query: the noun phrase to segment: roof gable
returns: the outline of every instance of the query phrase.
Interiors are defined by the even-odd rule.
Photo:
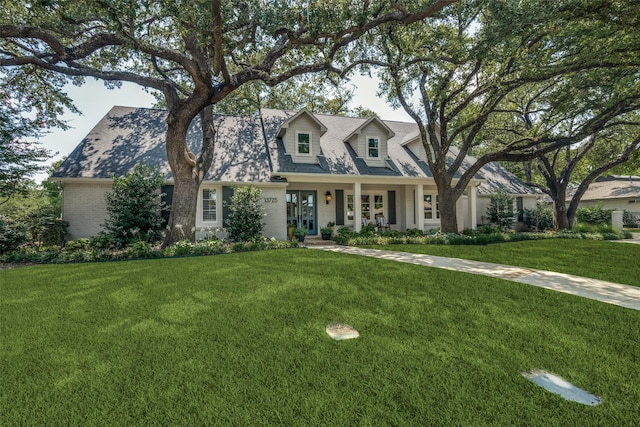
[[[395,133],[390,129],[388,125],[384,122],[377,116],[372,116],[359,126],[350,133],[343,141],[347,141],[356,135],[360,135],[363,130],[373,123],[377,124],[384,129],[387,133],[387,138],[391,138],[395,136]]]
[[[282,137],[286,131],[298,118],[302,116],[306,116],[310,119],[319,127],[321,136],[327,132],[327,128],[322,122],[317,119],[315,115],[305,108],[299,111],[282,123],[278,131],[278,137]]]

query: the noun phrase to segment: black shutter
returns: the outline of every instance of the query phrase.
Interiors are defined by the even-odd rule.
[[[336,198],[335,196],[336,204],[335,202],[336,210],[336,225],[345,225],[344,204],[344,190],[335,190]]]
[[[389,203],[388,210],[388,217],[389,215],[388,223],[391,224],[396,224],[396,192],[394,191],[388,191],[388,199]]]

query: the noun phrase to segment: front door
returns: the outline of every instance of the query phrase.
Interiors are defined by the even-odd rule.
[[[297,227],[301,227],[306,228],[309,235],[317,235],[317,209],[316,205],[317,195],[317,191],[287,191],[286,198],[287,222],[293,224]]]

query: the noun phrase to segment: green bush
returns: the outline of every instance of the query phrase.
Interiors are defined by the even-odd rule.
[[[611,212],[614,210],[608,210],[603,208],[603,202],[598,202],[595,206],[591,207],[586,207],[577,209],[576,218],[580,223],[584,223],[593,225],[606,224],[611,224]]]
[[[537,231],[553,230],[553,211],[551,207],[539,201],[534,209],[524,209],[524,222],[529,229]]]
[[[134,170],[123,177],[114,177],[111,191],[107,193],[106,198],[108,218],[104,226],[113,237],[117,244],[123,246],[135,241],[156,242],[161,238],[163,225],[162,212],[168,208],[162,200],[160,190],[165,179],[156,171],[147,166],[137,165]]]
[[[25,224],[21,222],[13,220],[4,216],[0,215],[0,253],[2,253],[14,250],[27,241],[27,228]]]
[[[623,225],[624,227],[633,228],[640,226],[640,225],[636,220],[633,213],[625,210],[624,212],[623,210]]]
[[[372,236],[376,234],[376,227],[373,223],[369,222],[369,223],[362,227],[359,233],[361,235],[368,235]]]
[[[260,204],[261,190],[252,184],[248,186],[240,186],[234,187],[234,193],[228,206],[229,210],[229,217],[225,223],[228,237],[231,242],[245,242],[255,240],[260,238],[264,225],[262,221],[264,216],[264,209]]]
[[[422,230],[417,228],[408,228],[406,231],[406,235],[409,237],[422,237],[424,234]],[[436,230],[437,233],[437,229],[433,229]]]
[[[503,190],[500,190],[496,193],[491,195],[489,205],[487,209],[487,216],[490,222],[494,224],[504,231],[510,229],[515,221],[516,217],[516,213],[514,205],[515,197],[508,194]]]
[[[56,215],[52,206],[45,206],[30,214],[27,219],[27,225],[29,233],[33,242],[37,242],[46,246],[57,245],[61,245],[64,241],[69,224]]]
[[[484,224],[486,225],[482,225],[477,228],[477,232],[480,234],[498,234],[502,232],[500,228],[496,226],[488,225],[490,224]]]

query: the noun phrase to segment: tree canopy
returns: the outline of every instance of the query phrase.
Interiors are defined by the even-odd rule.
[[[427,25],[406,27],[380,28],[371,40],[375,49],[375,55],[364,55],[359,63],[381,68],[388,100],[406,111],[418,125],[427,161],[436,182],[440,199],[441,227],[444,231],[457,231],[456,202],[484,164],[494,161],[520,161],[565,146],[579,142],[601,129],[619,115],[637,108],[637,93],[625,86],[640,71],[640,43],[633,23],[638,21],[638,2],[564,0],[552,3],[533,0],[518,2],[497,2],[466,0],[449,7]],[[558,97],[546,101],[558,103],[552,108],[560,110],[563,98],[566,108],[574,111],[581,120],[571,133],[557,132],[553,121],[540,120],[541,127],[523,126],[516,110],[509,106],[516,93],[528,99],[542,87],[543,91],[556,93]],[[596,97],[579,89],[581,79],[601,82],[604,76],[621,82],[617,85],[599,86],[608,95]],[[589,109],[570,101],[582,96]],[[471,162],[469,154],[479,155]]]
[[[336,1],[248,0],[199,2],[185,1],[157,2],[143,1],[59,1],[16,2],[3,9],[0,21],[0,67],[19,67],[22,73],[38,68],[75,78],[94,77],[113,85],[123,81],[129,81],[162,93],[168,109],[167,155],[174,178],[175,188],[165,245],[183,237],[178,228],[189,231],[189,239],[195,237],[195,216],[198,188],[212,161],[215,138],[210,106],[218,103],[246,83],[260,80],[271,87],[299,75],[321,71],[338,72],[349,62],[352,52],[346,48],[365,34],[380,26],[395,23],[408,25],[432,16],[457,0],[417,0],[409,2],[374,0],[367,1],[343,0]],[[197,156],[187,148],[185,137],[189,124],[198,114],[202,114],[203,140],[201,152]]]

